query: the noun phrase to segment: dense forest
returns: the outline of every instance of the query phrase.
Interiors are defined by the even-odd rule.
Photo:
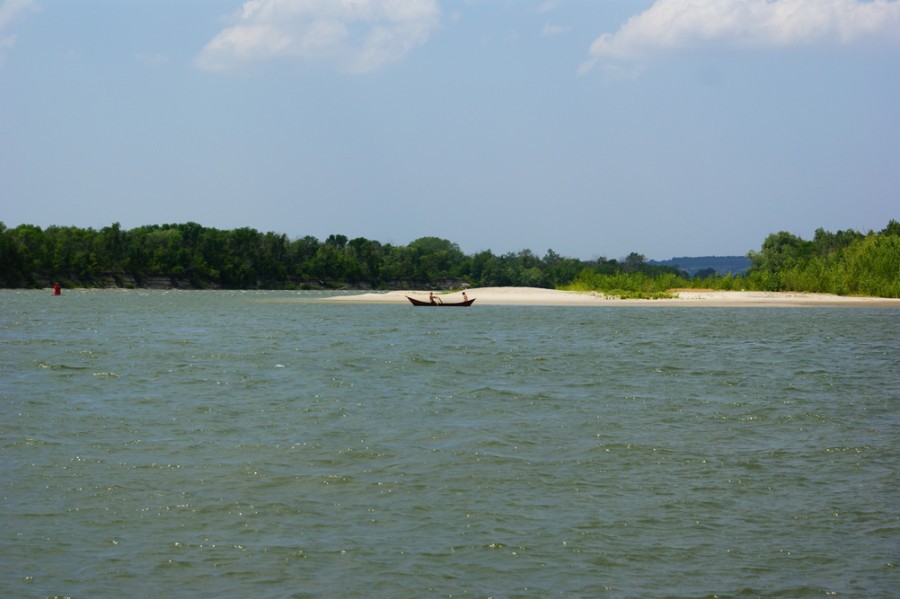
[[[124,231],[118,223],[100,229],[52,226],[45,229],[28,224],[9,229],[0,222],[0,288],[44,288],[57,281],[66,287],[151,287],[207,289],[391,289],[414,288],[450,289],[468,286],[523,286],[595,290],[628,297],[661,297],[672,288],[748,289],[900,297],[900,224],[893,219],[883,231],[863,233],[850,230],[833,233],[818,229],[813,240],[805,240],[784,231],[768,236],[759,250],[748,253],[751,265],[749,272],[721,275],[708,271],[693,277],[673,266],[648,263],[641,254],[633,253],[621,260],[602,258],[588,261],[563,257],[550,249],[542,258],[529,250],[497,255],[488,250],[466,256],[453,241],[427,236],[402,246],[332,234],[323,242],[311,236],[290,240],[284,235],[247,228],[220,230],[193,223],[144,226]]]

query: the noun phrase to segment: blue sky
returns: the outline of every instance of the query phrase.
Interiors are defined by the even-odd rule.
[[[900,213],[900,0],[253,0],[147,0],[0,0],[0,220],[7,225],[135,226],[193,221],[224,230],[243,226],[295,236],[341,234],[401,245],[427,235],[456,241],[465,252],[555,251],[565,256],[621,258],[634,250],[656,260],[685,255],[739,255],[758,248],[767,235],[784,229],[809,239],[816,228],[879,230]]]

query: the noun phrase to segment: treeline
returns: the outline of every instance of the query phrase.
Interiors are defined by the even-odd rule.
[[[0,222],[0,287],[46,287],[57,281],[68,287],[157,287],[249,289],[314,289],[346,287],[380,289],[424,288],[445,289],[467,286],[522,286],[592,290],[628,297],[661,297],[672,288],[702,288],[744,290],[799,291],[889,297],[900,297],[900,224],[893,219],[883,231],[863,234],[852,230],[829,233],[819,228],[809,242],[785,231],[768,236],[759,251],[750,251],[751,269],[745,274],[692,277],[674,267],[648,263],[642,255],[633,253],[623,260],[605,259],[586,261],[563,257],[550,249],[542,258],[529,250],[497,255],[488,250],[466,256],[454,242],[434,237],[423,237],[403,246],[331,234],[324,242],[310,236],[291,240],[284,235],[247,228],[220,230],[193,223],[146,226],[124,231],[117,223],[101,229],[23,225],[10,229]]]
[[[624,272],[606,273],[590,268],[583,269],[567,288],[585,291],[598,291],[611,295],[634,298],[658,298],[670,296],[669,290],[680,288],[698,288],[722,290],[790,291],[900,298],[900,223],[893,219],[881,232],[862,233],[850,230],[833,233],[818,228],[812,240],[805,240],[786,231],[768,235],[759,251],[748,252],[751,266],[746,274],[714,275],[689,278],[685,274],[636,272],[629,274]]]
[[[750,281],[755,289],[779,291],[783,290],[900,298],[900,222],[892,219],[884,230],[865,234],[851,230],[833,233],[818,229],[812,240],[805,240],[784,231],[768,236],[759,252],[750,252],[748,256],[751,260]]]
[[[527,250],[495,256],[490,250],[466,256],[455,243],[435,237],[422,237],[403,247],[362,238],[349,239],[343,235],[331,235],[323,242],[311,236],[290,240],[284,235],[247,228],[220,230],[193,223],[145,226],[124,231],[117,223],[99,230],[52,226],[45,229],[31,225],[8,228],[0,222],[0,287],[44,287],[58,281],[65,286],[98,287],[162,287],[247,289],[390,288],[450,288],[468,285],[555,287],[570,282],[586,263],[561,256],[550,250],[542,258]]]

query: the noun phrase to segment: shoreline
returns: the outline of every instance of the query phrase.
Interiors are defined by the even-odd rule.
[[[900,308],[900,299],[789,292],[727,291],[699,291],[685,290],[673,291],[675,298],[661,299],[619,299],[606,297],[602,293],[569,291],[524,287],[486,287],[466,289],[469,298],[476,300],[472,307],[485,305],[540,306],[575,306],[596,307],[611,306],[736,307],[835,307]],[[428,291],[412,290],[404,291],[372,292],[323,298],[315,301],[342,303],[358,303],[409,304],[407,296],[427,300]],[[462,300],[461,292],[435,294],[448,301],[457,302]]]
[[[662,307],[832,307],[859,308],[900,308],[900,298],[885,298],[866,296],[842,296],[830,294],[794,292],[731,291],[679,289],[669,291],[676,297],[663,299],[619,299],[596,292],[569,291],[528,287],[483,287],[466,289],[469,298],[476,300],[473,306],[611,307],[619,306]],[[391,304],[411,306],[406,296],[424,300],[428,298],[429,290],[355,291],[342,290],[335,292],[317,290],[321,297],[294,297],[271,299],[266,301],[366,304]],[[221,291],[212,289],[196,290],[140,288],[136,289],[114,288],[76,288],[63,288],[63,293],[94,291],[111,291],[123,293],[134,291]],[[440,292],[434,294],[448,302],[462,301],[462,292]],[[40,290],[52,294],[52,287]],[[289,292],[291,290],[269,290]]]

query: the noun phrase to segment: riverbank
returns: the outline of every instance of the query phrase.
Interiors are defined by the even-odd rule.
[[[608,297],[603,294],[524,287],[485,287],[466,290],[468,298],[476,300],[475,305],[566,306],[633,306],[730,307],[887,307],[900,308],[900,299],[840,296],[827,294],[743,291],[700,291],[686,290],[674,291],[675,298],[650,300],[644,299],[620,299]],[[343,295],[327,298],[321,301],[356,303],[391,303],[408,304],[407,296],[427,300],[428,291],[390,291]],[[462,293],[438,293],[445,303],[462,301]]]

